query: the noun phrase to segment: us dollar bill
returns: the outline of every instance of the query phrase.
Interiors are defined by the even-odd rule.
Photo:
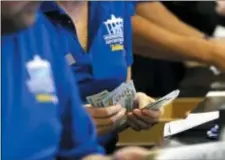
[[[108,106],[114,105],[113,101],[113,97],[117,94],[118,94],[125,84],[126,83],[123,83],[111,92],[103,99],[102,100],[103,107],[104,105],[105,107]]]
[[[129,81],[131,82],[126,83],[123,87],[118,94],[114,95],[113,99],[113,103],[116,104],[120,104],[128,110],[126,111],[131,111],[133,108],[133,104],[136,93],[136,91],[133,84],[133,81]]]
[[[175,90],[171,92],[165,96],[159,99],[154,102],[149,104],[145,107],[143,108],[153,109],[151,110],[163,108],[164,107],[173,101],[177,98],[180,92],[179,90]]]
[[[87,99],[88,103],[92,105],[94,107],[104,107],[102,103],[102,100],[106,97],[108,97],[106,96],[110,93],[106,90],[103,91],[97,94],[90,96],[87,97]]]
[[[106,90],[103,91],[97,94],[90,96],[87,97],[87,101],[94,107],[105,107],[114,105],[119,104],[127,109],[127,111],[131,111],[133,108],[133,104],[136,93],[136,89],[135,89],[133,81],[131,79],[131,81],[124,83],[123,83],[116,88],[111,92],[109,92]]]
[[[133,108],[134,99],[136,94],[136,89],[135,89],[133,81],[130,81],[126,83],[123,83],[116,88],[111,92],[109,92],[106,90],[103,91],[97,94],[90,96],[87,97],[87,101],[94,107],[106,107],[114,105],[119,104],[123,107],[125,107],[127,111],[131,111]],[[116,128],[118,128],[126,123],[126,116],[116,123]]]
[[[127,111],[131,111],[133,107],[134,97],[135,99],[136,91],[133,82],[134,81],[129,81],[128,83],[124,83],[122,84],[114,90],[106,97],[105,98],[102,102],[104,106],[107,106],[119,104],[127,109]]]
[[[129,111],[133,110],[134,104],[134,100],[136,95],[136,91],[133,81],[132,80],[128,82],[127,85],[130,91],[128,95],[128,97],[129,101],[127,102],[129,102],[126,107],[128,111]]]

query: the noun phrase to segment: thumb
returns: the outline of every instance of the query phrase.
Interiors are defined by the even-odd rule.
[[[155,101],[155,100],[144,93],[140,92],[139,91],[136,95],[135,100],[136,100],[138,104],[138,108],[142,108],[149,104],[150,103],[156,102]]]

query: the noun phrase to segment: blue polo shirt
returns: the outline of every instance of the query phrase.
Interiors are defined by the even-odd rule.
[[[70,54],[65,55],[73,59],[70,65],[74,74],[76,76],[80,91],[83,103],[86,103],[86,97],[95,94],[104,90],[112,91],[123,82],[126,81],[127,73],[127,68],[132,65],[133,60],[132,51],[132,35],[131,16],[133,15],[133,11],[130,6],[130,2],[100,1],[90,1],[88,4],[88,48],[86,52],[80,44],[76,32],[76,28],[73,24],[69,16],[54,2],[44,2],[41,8],[50,18],[59,29],[59,31],[64,35],[66,40],[71,48]],[[106,146],[111,139],[116,135],[113,133],[99,138],[100,143]]]
[[[88,3],[89,10],[88,27],[88,51],[86,52],[81,46],[76,35],[76,30],[69,16],[67,16],[65,12],[54,2],[44,2],[42,6],[42,10],[49,15],[51,15],[50,18],[57,25],[61,24],[62,28],[60,30],[63,34],[67,36],[67,39],[70,39],[71,53],[74,59],[75,63],[70,65],[76,75],[80,90],[82,98],[85,102],[87,96],[97,93],[107,88],[110,91],[126,80],[127,72],[127,67],[133,64],[132,47],[132,36],[131,17],[132,13],[128,7],[129,2],[92,2],[92,1]],[[68,32],[72,33],[73,38],[68,35]]]
[[[79,159],[87,155],[95,153],[103,153],[103,149],[97,144],[94,126],[88,114],[81,105],[80,99],[75,81],[73,76],[63,55],[69,51],[60,35],[56,31],[56,29],[43,15],[39,14],[36,23],[29,28],[10,35],[1,35],[2,40],[1,42],[2,50],[1,54],[2,60],[2,148],[2,160],[52,160],[57,156],[65,158],[70,158]]]

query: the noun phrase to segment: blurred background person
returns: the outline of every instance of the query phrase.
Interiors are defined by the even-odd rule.
[[[39,11],[40,2],[18,1],[3,1],[1,4],[1,13],[2,17],[1,21],[2,29],[1,41],[2,75],[2,86],[1,90],[2,94],[2,118],[2,159],[13,160],[21,159],[22,160],[29,159],[38,160],[42,159],[69,158],[78,159],[93,155],[100,155],[104,153],[103,148],[99,146],[97,142],[95,128],[88,114],[81,104],[79,95],[75,81],[64,57],[67,48],[63,40],[56,31],[54,26]]]
[[[225,51],[225,46],[223,41],[221,42],[209,40],[210,33],[205,33],[203,29],[203,24],[201,29],[196,29],[190,25],[183,23],[181,15],[186,15],[186,17],[193,17],[189,12],[188,8],[192,11],[196,9],[196,2],[165,2],[165,5],[170,6],[172,5],[175,9],[170,11],[179,10],[181,14],[176,13],[177,17],[166,8],[165,8],[161,2],[137,2],[134,6],[136,10],[136,14],[133,18],[133,36],[135,57],[133,69],[133,79],[138,90],[143,91],[154,96],[162,96],[174,89],[179,87],[179,84],[186,74],[186,63],[184,64],[180,62],[168,62],[171,61],[184,61],[191,60],[201,62],[196,65],[201,66],[207,66],[214,65],[223,70],[224,69]],[[199,17],[198,22],[203,23],[206,19]],[[209,19],[213,19],[212,16],[204,16]],[[142,72],[147,69],[148,67],[148,72]],[[192,65],[197,63],[187,63]],[[154,60],[157,59],[166,59],[164,60]],[[149,57],[151,59],[146,59],[145,57]],[[205,26],[213,26],[210,24]]]
[[[170,53],[166,50],[159,52],[152,45],[152,50],[147,47],[142,49],[143,51],[136,46],[135,37],[134,38],[134,50],[141,53],[136,54],[133,70],[133,76],[136,86],[139,90],[155,96],[161,96],[178,87],[181,91],[180,96],[187,97],[204,97],[208,91],[211,90],[211,84],[219,78],[209,69],[209,65],[217,65],[223,71],[224,66],[225,46],[225,40],[214,38],[213,35],[217,26],[225,26],[225,18],[215,12],[215,7],[217,6],[217,12],[222,10],[223,6],[223,2],[219,0],[218,5],[213,1],[184,1],[180,2],[176,1],[174,2],[143,2],[137,3],[136,8],[137,15],[148,20],[148,22],[154,23],[158,28],[161,27],[165,30],[184,36],[185,40],[181,43],[174,39],[169,41],[168,45],[173,46],[172,50],[170,46]],[[172,62],[145,58],[140,56],[140,55],[155,58],[159,58],[171,60],[176,59],[176,57],[184,57],[183,61],[188,60],[195,60],[191,62]],[[207,132],[210,137],[217,139],[218,136],[219,126],[215,125],[212,129]],[[165,34],[157,37],[163,42],[168,36],[177,37],[173,35]],[[185,46],[190,46],[186,49],[186,53],[182,52],[176,45]],[[198,39],[195,44],[188,40],[189,37]],[[189,59],[194,55],[199,56],[197,59]],[[146,27],[149,31],[149,38],[151,34],[150,26]],[[139,40],[140,46],[144,46],[144,39],[142,43]],[[137,20],[137,29],[141,28]],[[165,45],[163,49],[168,49],[169,47]],[[149,70],[145,72],[142,71],[148,68]],[[175,43],[177,45],[171,44],[171,41]],[[155,26],[154,31],[158,29]],[[193,62],[197,60],[199,63]],[[174,59],[173,55],[176,55]],[[158,36],[160,33],[159,29]],[[197,46],[201,48],[196,48]],[[177,50],[177,55],[175,54]]]

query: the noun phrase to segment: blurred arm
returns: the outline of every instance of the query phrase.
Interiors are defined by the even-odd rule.
[[[175,33],[187,36],[199,37],[200,38],[204,37],[204,33],[202,33],[196,29],[186,24],[175,16],[172,12],[171,12],[160,2],[145,2],[137,4],[136,9],[136,14],[168,30]]]
[[[132,18],[134,48],[134,52],[139,55],[154,58],[159,58],[169,60],[173,60],[177,61],[184,60],[191,60],[198,61],[204,63],[213,63],[211,54],[214,48],[213,44],[208,42],[205,40],[198,38],[182,36],[168,31],[141,17],[137,15]],[[157,52],[148,52],[152,49]]]

